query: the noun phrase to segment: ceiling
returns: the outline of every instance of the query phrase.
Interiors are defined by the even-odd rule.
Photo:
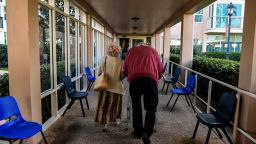
[[[201,2],[206,0],[85,0],[86,3],[95,10],[97,14],[105,20],[112,28],[117,34],[131,34],[146,35],[150,35],[154,33],[171,21],[175,17],[182,12],[188,11],[195,8],[193,7],[200,5]],[[138,16],[139,20],[135,21],[131,19]]]

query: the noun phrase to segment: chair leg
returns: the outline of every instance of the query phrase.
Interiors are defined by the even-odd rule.
[[[173,94],[172,94],[167,104],[167,108],[173,96]]]
[[[45,144],[49,144],[48,143],[44,134],[43,131],[40,131],[42,136],[45,143]]]
[[[170,83],[168,83],[167,86],[165,93],[166,96]]]
[[[209,141],[212,128],[213,127],[209,127],[208,133],[207,136],[205,143],[206,144],[208,144]]]
[[[19,144],[22,144],[23,142],[23,140],[21,139]]]
[[[165,81],[162,88],[162,93],[164,91],[165,83]]]
[[[231,139],[228,135],[225,129],[226,128],[221,128],[224,134],[228,140],[230,144],[234,144],[233,143]]]
[[[173,109],[174,108],[177,101],[180,96],[178,94],[177,97],[170,111],[171,113]]]
[[[190,105],[188,101],[187,95],[185,95],[185,99],[189,107],[190,107]]]
[[[66,109],[63,113],[62,116],[64,116],[67,110],[70,109],[74,102],[74,100],[71,100]]]
[[[198,128],[199,124],[199,122],[198,120],[195,128],[194,131],[192,138],[195,138]]]
[[[215,128],[215,129],[217,132],[218,136],[222,139],[223,138],[219,130],[217,129],[219,128]]]
[[[92,82],[89,82],[88,86],[87,87],[86,92],[88,92],[91,88]]]
[[[85,117],[85,114],[82,102],[82,99],[78,100],[80,101],[81,109],[82,109],[83,117]]]
[[[191,105],[194,112],[196,113],[196,111],[189,96],[189,94],[187,97]]]
[[[87,97],[85,98],[88,110],[90,110],[88,101]]]
[[[176,84],[174,83],[172,83],[173,88],[177,88]]]
[[[93,84],[93,82],[91,82],[89,90],[92,88]]]

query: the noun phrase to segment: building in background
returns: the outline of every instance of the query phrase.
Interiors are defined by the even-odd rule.
[[[217,0],[217,1],[201,10],[200,10],[194,14],[194,45],[198,45],[202,47],[202,52],[226,52],[227,46],[227,33],[228,27],[227,29],[228,19],[227,10],[227,6],[231,1],[235,7],[234,12],[232,16],[231,23],[231,28],[230,37],[231,47],[230,52],[241,52],[242,40],[243,26],[244,6],[245,0]],[[179,23],[171,28],[171,42],[170,44],[172,48],[180,45],[180,34],[181,24]]]
[[[7,45],[7,29],[6,25],[7,27],[6,22],[6,7],[5,0],[0,0],[0,44],[4,44]]]

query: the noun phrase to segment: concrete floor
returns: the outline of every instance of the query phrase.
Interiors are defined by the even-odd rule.
[[[142,140],[134,138],[132,134],[133,130],[132,125],[132,121],[127,119],[128,91],[128,85],[126,82],[126,94],[123,98],[123,108],[122,119],[121,124],[117,126],[113,125],[109,125],[109,131],[104,133],[101,125],[94,123],[95,109],[97,102],[97,93],[92,91],[90,93],[88,99],[90,106],[89,112],[86,108],[85,100],[84,105],[86,117],[82,117],[82,114],[79,102],[76,102],[74,106],[69,110],[67,112],[65,116],[57,120],[45,133],[48,140],[50,144],[143,144]],[[195,115],[190,106],[189,108],[184,99],[179,99],[175,107],[172,112],[169,112],[170,108],[174,101],[174,98],[168,108],[166,106],[167,101],[169,100],[170,94],[165,95],[159,92],[159,102],[157,116],[156,128],[156,132],[150,137],[152,144],[201,144],[205,142],[206,137],[208,130],[208,128],[200,124],[195,140],[191,138],[196,124],[196,119]],[[227,143],[225,139],[219,139],[214,131],[210,139],[209,143],[216,144],[220,144]],[[159,88],[160,90],[163,84],[159,84]]]

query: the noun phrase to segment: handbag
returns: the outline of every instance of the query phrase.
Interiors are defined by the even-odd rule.
[[[102,66],[102,71],[104,71],[100,74],[101,75],[97,77],[94,85],[94,90],[97,91],[104,91],[106,90],[108,86],[108,82],[107,81],[108,77],[106,71],[106,63],[107,55],[105,58],[104,67],[105,65],[104,69]]]

